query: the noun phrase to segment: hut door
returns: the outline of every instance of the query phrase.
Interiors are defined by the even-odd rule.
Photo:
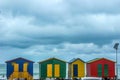
[[[52,64],[47,64],[47,77],[52,77]]]
[[[108,65],[106,63],[104,66],[104,76],[108,76]]]
[[[27,72],[28,63],[24,63],[23,66],[23,71],[26,72]]]
[[[98,76],[101,77],[102,75],[102,65],[100,64],[98,64]]]
[[[19,70],[19,64],[15,63],[13,63],[14,68],[14,72],[18,72]]]
[[[54,72],[55,77],[59,77],[60,75],[60,65],[59,64],[55,64],[54,67],[55,74]]]
[[[79,65],[75,64],[73,66],[73,76],[76,77],[78,76],[78,66]]]

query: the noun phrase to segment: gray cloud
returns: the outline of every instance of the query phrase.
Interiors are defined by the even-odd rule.
[[[33,19],[35,18],[34,17],[22,16],[18,16],[14,17],[10,14],[8,15],[1,15],[1,21],[0,23],[1,27],[0,34],[2,38],[0,40],[1,41],[1,45],[5,45],[19,47],[27,47],[38,44],[58,44],[66,42],[75,43],[90,43],[92,42],[98,44],[103,44],[112,42],[115,39],[119,39],[120,37],[119,32],[119,15],[114,16],[112,15],[106,15],[102,14],[96,15],[81,15],[74,17],[69,17],[68,19],[64,19],[64,22],[61,24],[47,24],[43,26],[39,25],[35,25],[30,22],[37,21]],[[104,42],[103,40],[104,38]]]
[[[8,0],[0,0],[0,51],[3,55],[4,54],[2,59],[0,60],[8,59],[10,58],[7,58],[3,57],[9,55],[11,59],[12,58],[19,56],[28,57],[32,59],[37,61],[37,60],[55,56],[67,60],[78,56],[84,59],[87,57],[87,59],[90,59],[98,57],[106,57],[114,60],[115,59],[111,56],[115,56],[114,54],[113,45],[115,42],[119,42],[120,38],[120,26],[119,28],[120,22],[119,24],[120,18],[120,9],[119,11],[120,4],[119,6],[120,1],[118,0],[96,0],[98,1],[92,0],[73,0],[75,1],[69,0],[33,0]],[[109,56],[105,53],[110,53],[110,55]],[[39,58],[40,57],[34,58],[37,56],[43,56]],[[66,55],[64,56],[61,55]]]
[[[78,44],[64,43],[57,45],[52,44],[50,45],[38,45],[32,46],[28,48],[22,49],[18,48],[6,47],[1,47],[0,53],[3,53],[2,57],[4,58],[2,59],[7,59],[14,58],[18,56],[21,56],[26,58],[30,58],[30,59],[35,61],[38,62],[38,61],[46,59],[51,57],[55,57],[63,59],[67,61],[68,61],[73,58],[78,58],[78,57],[86,61],[88,61],[88,60],[100,57],[105,57],[110,59],[115,60],[115,50],[113,48],[114,42],[110,43],[112,44],[106,44],[102,46],[99,46],[93,43],[82,43]],[[6,49],[8,51],[9,49],[9,54],[7,51],[6,53]],[[6,57],[7,56],[9,57]]]

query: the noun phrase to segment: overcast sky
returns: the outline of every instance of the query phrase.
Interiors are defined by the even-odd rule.
[[[84,61],[88,61],[95,58],[99,58],[104,57],[113,60],[115,60],[115,49],[113,49],[113,47],[116,42],[120,42],[120,0],[0,0],[0,63],[4,63],[4,61],[19,57],[23,57],[32,60],[36,62],[52,57],[54,57],[68,61],[74,58],[80,58],[84,60]],[[118,59],[120,56],[120,47],[118,50]],[[120,59],[118,60],[119,64],[120,64]]]

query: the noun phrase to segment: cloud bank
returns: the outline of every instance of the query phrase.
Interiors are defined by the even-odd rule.
[[[44,59],[50,57],[56,57],[64,59],[68,61],[70,59],[78,56],[86,60],[94,58],[101,56],[102,57],[106,57],[115,60],[115,56],[113,46],[115,42],[119,42],[120,40],[120,26],[119,28],[120,22],[119,24],[120,18],[120,9],[119,11],[120,4],[119,6],[120,1],[118,0],[96,0],[98,1],[92,0],[60,0],[24,0],[8,0],[0,0],[0,47],[1,47],[0,51],[1,55],[5,58],[1,59],[2,60],[8,59],[16,57],[21,56],[32,59],[37,61],[41,59]],[[43,56],[39,58],[35,59],[36,56]],[[6,56],[8,55],[11,56],[6,58],[3,56]],[[86,56],[88,56],[88,59],[86,59]],[[35,56],[34,58],[31,56]],[[109,56],[107,55],[110,54]],[[64,55],[65,57],[62,56]]]

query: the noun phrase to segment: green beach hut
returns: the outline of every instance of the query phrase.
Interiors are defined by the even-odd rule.
[[[40,75],[40,79],[51,78],[65,78],[66,76],[66,62],[62,60],[55,58],[49,58],[49,59],[39,62]]]

